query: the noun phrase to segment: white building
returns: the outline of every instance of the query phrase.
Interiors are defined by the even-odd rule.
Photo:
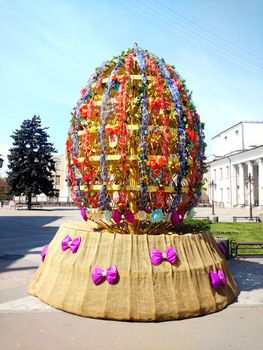
[[[212,147],[213,155],[208,162],[208,187],[210,200],[214,200],[215,203],[221,206],[228,207],[249,205],[251,199],[252,205],[259,206],[263,206],[263,122],[249,122],[243,121],[223,131],[212,138]]]
[[[49,197],[49,198],[43,194],[37,195],[37,201],[40,202],[44,202],[48,201],[59,202],[67,203],[71,202],[70,193],[70,189],[66,182],[67,172],[66,159],[64,154],[54,154],[53,158],[55,162],[55,171],[53,172],[53,176],[54,188],[56,195],[56,197]]]

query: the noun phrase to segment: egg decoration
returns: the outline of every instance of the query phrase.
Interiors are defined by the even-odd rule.
[[[66,146],[68,165],[68,182],[70,186],[72,199],[81,212],[82,218],[93,220],[103,227],[118,232],[151,233],[163,227],[168,227],[182,222],[186,213],[195,206],[200,195],[203,183],[205,142],[202,123],[183,80],[172,66],[151,53],[136,46],[104,63],[91,75],[86,86],[81,91],[81,96],[73,111]]]

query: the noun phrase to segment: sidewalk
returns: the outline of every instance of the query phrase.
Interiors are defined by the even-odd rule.
[[[214,208],[215,214],[219,218],[219,222],[233,222],[233,216],[238,216],[249,217],[249,207],[245,206],[247,207],[239,208],[222,208],[216,207]],[[212,208],[210,207],[196,207],[198,208],[194,208],[197,217],[204,217],[208,216],[211,217],[212,215]],[[260,215],[261,209],[260,207],[253,207],[252,210],[253,217],[258,216]]]
[[[177,321],[153,323],[119,322],[85,318],[69,314],[52,308],[26,293],[26,289],[33,276],[40,261],[40,253],[42,246],[50,241],[62,222],[76,220],[80,220],[79,211],[61,208],[47,211],[41,210],[31,212],[20,210],[10,210],[6,208],[0,208],[0,346],[1,350],[22,348],[28,350],[49,349],[89,349],[140,350],[171,349],[189,350],[193,349],[202,350],[220,350],[228,348],[241,350],[251,348],[258,350],[262,348],[263,338],[262,326],[263,312],[263,257],[233,259],[229,261],[230,268],[238,284],[240,293],[237,301],[224,310],[217,313],[201,317]],[[220,214],[216,212],[220,217],[228,218],[233,214],[232,210],[220,209]],[[207,216],[211,208],[199,208],[197,216]]]

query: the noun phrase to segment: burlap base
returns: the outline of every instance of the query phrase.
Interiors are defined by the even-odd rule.
[[[62,225],[49,245],[48,251],[44,263],[41,263],[29,288],[29,292],[48,304],[62,310],[83,316],[108,319],[145,321],[181,319],[214,312],[222,309],[237,297],[237,286],[229,271],[227,263],[217,246],[211,234],[207,233],[179,235],[178,234],[146,235],[111,234],[105,231],[101,232],[95,232],[91,223],[69,223]],[[105,268],[116,264],[119,274],[119,278],[116,284],[110,285],[106,281],[96,286],[91,279],[91,273],[95,264]],[[177,262],[173,265],[165,261],[157,266],[151,264],[149,252],[153,247],[163,251],[171,245],[177,250]],[[227,285],[214,290],[211,286],[209,278],[210,268],[217,272],[218,268],[222,269],[226,275]],[[81,242],[78,252],[74,255],[69,249],[63,252],[61,248],[61,241],[67,233],[73,238],[80,236]]]

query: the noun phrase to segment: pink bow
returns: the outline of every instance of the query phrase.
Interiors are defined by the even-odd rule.
[[[175,225],[180,224],[183,222],[184,216],[185,214],[183,210],[177,210],[179,211],[174,211],[171,216],[171,221],[173,226],[177,226]]]
[[[114,265],[109,267],[105,270],[104,270],[99,266],[95,266],[92,272],[92,280],[97,286],[105,276],[106,280],[109,284],[113,284],[115,283],[118,276],[118,274],[117,267]]]
[[[125,218],[127,222],[132,223],[134,223],[134,215],[130,209],[127,209],[125,214],[124,214],[120,211],[118,209],[114,209],[112,215],[113,220],[117,223],[115,224],[119,224],[122,218]]]
[[[226,278],[223,271],[219,269],[217,273],[211,270],[209,273],[211,283],[213,288],[216,289],[221,285],[224,287],[227,283]]]
[[[83,219],[83,220],[87,221],[88,219],[85,208],[83,206],[81,209],[81,215]]]
[[[161,263],[163,259],[164,260],[167,260],[169,263],[174,264],[176,261],[177,256],[176,253],[175,249],[171,246],[167,248],[164,253],[154,248],[155,249],[152,249],[150,253],[151,259],[152,264],[157,265]]]
[[[61,243],[62,251],[64,251],[68,249],[68,248],[73,252],[71,253],[75,253],[77,252],[80,245],[81,239],[80,237],[76,237],[73,241],[69,235],[66,235],[63,239]]]
[[[42,250],[41,252],[41,256],[42,262],[44,262],[46,254],[47,254],[48,249],[48,245],[45,245]]]

